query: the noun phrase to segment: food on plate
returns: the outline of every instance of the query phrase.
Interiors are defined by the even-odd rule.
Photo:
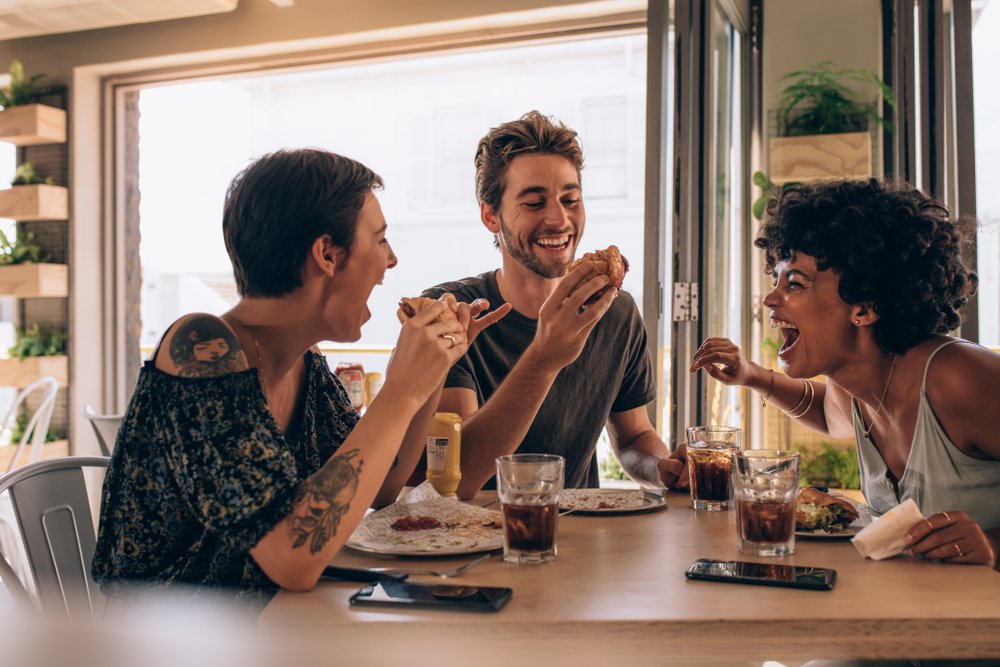
[[[401,323],[404,323],[412,317],[418,312],[432,304],[437,303],[437,300],[424,297],[404,297],[400,299],[397,317]],[[450,309],[446,309],[433,321],[443,321],[456,319],[456,314]]]
[[[394,530],[401,531],[413,531],[434,529],[442,527],[442,523],[433,517],[419,516],[405,516],[392,523],[390,527]]]
[[[460,502],[452,498],[434,498],[410,503],[399,502],[367,515],[349,539],[346,545],[364,550],[382,553],[458,553],[502,547],[501,512]]]
[[[614,244],[605,249],[586,253],[568,266],[567,273],[573,270],[584,260],[589,260],[593,262],[594,266],[590,273],[585,276],[581,283],[595,276],[602,275],[610,275],[610,285],[598,291],[588,299],[585,305],[595,302],[609,287],[621,288],[624,276],[629,268],[628,261]]]
[[[845,499],[832,496],[811,487],[807,487],[800,490],[797,501],[796,516],[796,530],[805,531],[823,531],[829,533],[843,532],[848,526],[859,518],[859,514],[853,505]]]
[[[559,506],[564,509],[583,510],[616,510],[639,509],[644,506],[644,492],[640,489],[565,489],[560,493]]]

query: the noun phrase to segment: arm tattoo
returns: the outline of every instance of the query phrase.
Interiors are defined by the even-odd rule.
[[[169,355],[180,377],[213,377],[247,369],[248,365],[241,345],[233,333],[220,318],[204,315],[197,315],[186,319],[175,330],[169,343]]]
[[[311,554],[318,554],[335,534],[342,517],[348,510],[358,488],[359,478],[363,465],[363,459],[357,459],[355,468],[353,459],[359,455],[359,450],[353,449],[332,458],[299,487],[294,503],[293,512],[288,523],[289,533],[293,540],[293,548],[301,547],[308,541]]]

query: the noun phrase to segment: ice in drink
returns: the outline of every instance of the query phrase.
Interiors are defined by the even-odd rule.
[[[688,445],[687,454],[692,502],[696,510],[719,511],[730,509],[733,496],[732,475],[732,457],[737,448],[735,444],[713,441],[699,441]]]

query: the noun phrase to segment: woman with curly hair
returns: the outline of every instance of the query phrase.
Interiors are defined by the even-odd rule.
[[[768,205],[767,218],[754,244],[764,251],[767,270],[775,279],[774,289],[764,298],[773,327],[780,329],[784,341],[778,353],[786,374],[775,373],[743,358],[738,347],[725,338],[708,338],[692,358],[691,372],[701,369],[723,384],[750,387],[804,425],[834,437],[856,439],[864,494],[872,509],[881,514],[911,497],[928,519],[911,528],[908,537],[913,555],[953,563],[977,563],[996,568],[1000,529],[1000,395],[1000,354],[947,334],[961,323],[961,311],[978,282],[961,257],[967,240],[975,231],[975,221],[953,219],[942,204],[903,184],[874,180],[830,182],[790,188]],[[808,379],[823,375],[825,382]]]

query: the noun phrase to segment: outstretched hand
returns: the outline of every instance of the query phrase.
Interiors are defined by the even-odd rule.
[[[489,300],[481,298],[475,300],[470,303],[458,302],[452,294],[446,293],[441,295],[440,300],[448,304],[456,314],[459,322],[465,329],[468,342],[470,346],[482,331],[503,319],[512,309],[511,303],[505,303],[484,315],[479,316],[490,308]]]
[[[910,529],[906,537],[912,555],[923,558],[942,560],[949,563],[980,564],[995,568],[997,564],[997,555],[996,546],[985,533],[982,528],[964,512],[956,511],[949,511],[934,514],[919,522]]]
[[[705,340],[693,356],[689,370],[693,373],[702,368],[714,379],[726,385],[732,385],[745,386],[751,382],[760,367],[747,360],[741,353],[740,348],[730,340],[726,338],[713,337]]]

